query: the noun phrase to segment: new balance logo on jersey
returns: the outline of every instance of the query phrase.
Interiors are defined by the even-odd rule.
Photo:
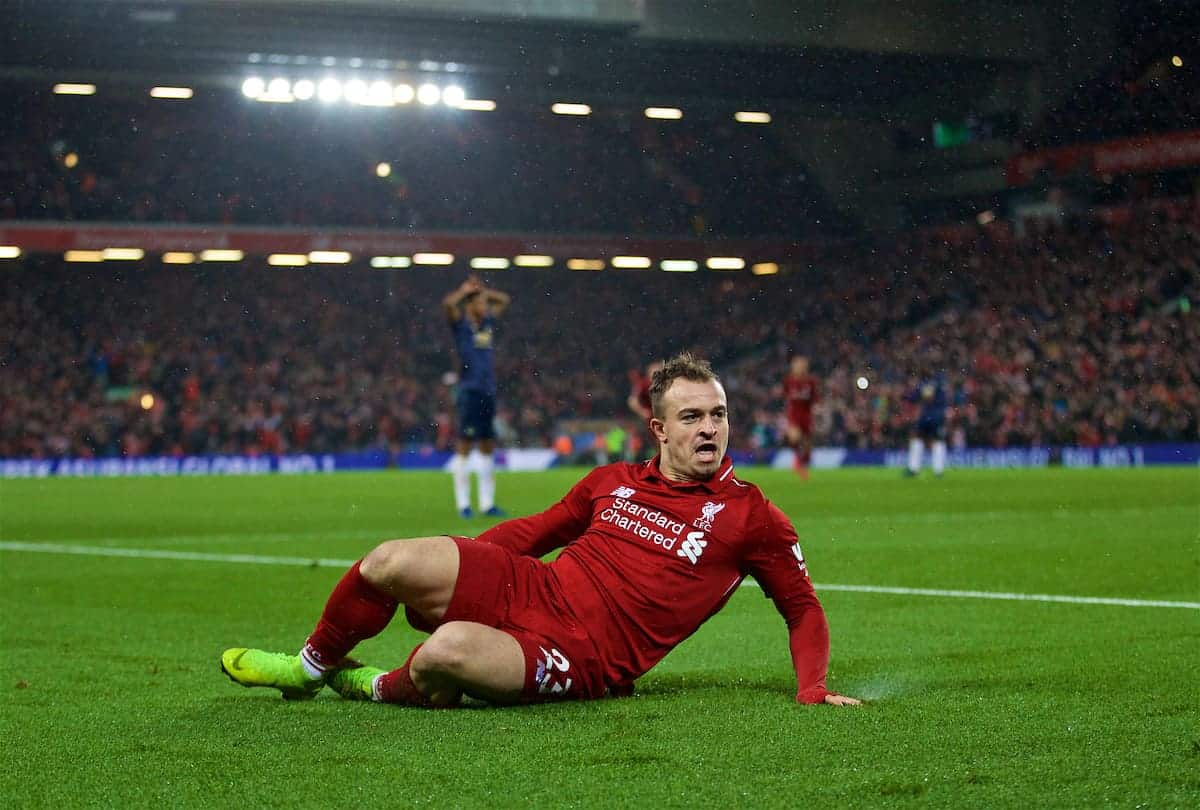
[[[692,565],[696,564],[703,553],[707,545],[707,541],[703,540],[703,532],[696,531],[688,533],[686,538],[677,552],[678,556],[687,558]]]
[[[626,486],[619,486],[610,494],[618,498],[627,499],[636,494],[636,490]]]
[[[693,521],[693,525],[704,531],[710,531],[712,527],[716,515],[725,508],[725,504],[720,504],[709,501],[704,504],[701,509],[702,515]]]

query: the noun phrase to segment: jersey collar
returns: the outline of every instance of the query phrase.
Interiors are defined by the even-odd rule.
[[[660,464],[660,454],[642,464],[637,475],[644,480],[657,480],[672,488],[698,488],[711,493],[717,493],[733,480],[733,462],[727,453],[721,465],[711,478],[705,481],[693,482],[680,482],[671,480],[661,473]]]

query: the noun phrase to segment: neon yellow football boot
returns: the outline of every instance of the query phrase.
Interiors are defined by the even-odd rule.
[[[269,687],[278,689],[285,700],[309,700],[316,696],[324,684],[323,680],[311,678],[304,670],[299,656],[246,648],[230,648],[221,655],[221,669],[231,680],[245,687]]]
[[[364,666],[348,659],[345,665],[331,672],[327,680],[327,685],[342,697],[349,700],[370,701],[375,699],[373,688],[375,678],[385,673],[387,670]]]

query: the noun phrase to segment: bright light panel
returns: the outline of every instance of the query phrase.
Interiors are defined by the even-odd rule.
[[[478,111],[494,111],[496,108],[496,103],[494,100],[482,99],[465,99],[458,104],[458,109]]]
[[[652,263],[650,257],[634,256],[617,256],[612,258],[611,263],[612,267],[622,269],[645,269],[651,267]]]
[[[445,105],[452,107],[460,107],[465,99],[465,91],[460,86],[452,85],[445,88],[442,92],[442,100]]]
[[[308,257],[303,254],[270,254],[267,259],[269,266],[293,266],[291,267],[306,266],[308,263]]]
[[[379,269],[409,268],[413,261],[407,256],[375,256],[370,261],[370,267]]]
[[[308,254],[308,258],[312,263],[331,264],[344,264],[349,263],[352,259],[351,253],[344,251],[312,251]]]
[[[453,263],[455,258],[453,254],[445,253],[431,253],[416,253],[412,258],[413,263],[423,265],[449,265]]]
[[[190,99],[194,96],[192,88],[186,87],[162,86],[155,86],[150,89],[149,94],[152,98],[167,99]]]
[[[738,122],[742,123],[763,124],[769,124],[772,120],[769,113],[760,111],[739,111],[734,113],[734,119]]]
[[[236,262],[241,261],[244,257],[244,252],[240,250],[226,249],[209,249],[201,252],[200,257],[201,261],[210,262]]]
[[[314,97],[316,90],[316,86],[313,81],[306,79],[302,79],[295,82],[292,88],[292,95],[299,100],[308,100]]]
[[[12,246],[0,245],[0,259],[13,259],[21,257],[21,249],[16,246]]]
[[[585,116],[591,114],[592,110],[589,105],[578,103],[566,103],[561,102],[551,105],[551,111],[556,114],[563,115]]]
[[[567,265],[568,269],[582,271],[594,271],[603,270],[605,265],[603,260],[597,259],[572,258],[568,260]]]
[[[745,260],[735,257],[711,257],[706,261],[706,265],[709,269],[716,270],[742,270],[745,266]]]
[[[699,264],[693,260],[663,260],[660,263],[661,270],[669,272],[693,272],[698,270]]]
[[[103,252],[96,250],[69,250],[64,253],[64,260],[68,262],[102,262],[104,259]]]
[[[752,266],[751,270],[754,275],[774,275],[779,273],[780,269],[778,264],[773,262],[768,262],[764,263],[757,263]]]
[[[257,98],[265,93],[266,89],[265,81],[261,77],[253,76],[244,80],[242,84],[242,94],[248,98]]]
[[[426,83],[420,86],[417,91],[417,99],[420,104],[429,106],[437,103],[441,97],[441,90],[435,85]]]
[[[328,103],[336,102],[342,98],[343,90],[341,82],[333,77],[321,79],[317,89],[317,95],[320,101]]]
[[[553,266],[554,262],[553,257],[547,255],[529,254],[523,254],[515,257],[513,261],[516,266],[523,267],[548,267]]]
[[[410,103],[414,100],[416,93],[414,89],[410,84],[404,83],[396,84],[393,90],[393,98],[396,103],[401,104],[406,104]]]
[[[485,270],[499,270],[508,268],[510,264],[508,258],[496,257],[475,257],[470,260],[470,266],[472,269]]]
[[[682,109],[670,107],[649,107],[644,110],[645,117],[653,119],[676,120],[683,118]]]
[[[108,248],[101,252],[104,260],[141,260],[144,256],[144,250],[137,248]]]
[[[79,95],[90,96],[96,93],[96,85],[92,84],[78,83],[59,83],[54,85],[53,90],[54,94],[67,95]]]
[[[196,258],[194,253],[188,252],[168,252],[163,254],[162,259],[163,263],[168,264],[191,264],[195,262]]]

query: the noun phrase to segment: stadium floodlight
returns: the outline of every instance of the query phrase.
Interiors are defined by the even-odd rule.
[[[266,95],[277,98],[287,97],[291,97],[291,84],[286,78],[278,77],[268,82],[266,90]]]
[[[516,266],[523,267],[551,267],[554,263],[554,258],[548,255],[532,254],[523,254],[514,257],[513,262]]]
[[[192,264],[196,262],[196,257],[194,253],[188,252],[172,251],[163,254],[162,258],[163,264]]]
[[[332,103],[341,99],[343,94],[343,87],[340,81],[335,78],[328,77],[321,80],[317,89],[317,95],[320,101],[328,103]]]
[[[409,104],[414,100],[416,93],[415,89],[409,83],[397,83],[393,89],[393,98],[396,104]]]
[[[155,397],[149,393],[145,393],[139,398],[139,403],[143,410],[149,411],[153,409],[155,405]]]
[[[869,388],[869,379],[865,376],[859,376],[856,380],[856,385],[859,390],[865,390]]]
[[[359,104],[365,103],[369,92],[368,84],[362,79],[355,78],[346,82],[343,89],[343,95],[346,101],[350,103]]]
[[[412,262],[411,257],[403,256],[374,256],[370,261],[370,267],[378,269],[399,269],[411,267]]]
[[[742,270],[745,266],[745,260],[735,257],[711,257],[706,260],[706,265],[709,269],[716,270]]]
[[[376,80],[370,84],[366,97],[363,103],[372,106],[391,106],[395,104],[392,84],[384,80]]]
[[[104,260],[109,261],[115,260],[122,261],[134,261],[141,260],[144,256],[144,251],[139,248],[107,248],[102,251]]]
[[[740,123],[763,124],[769,124],[772,119],[769,113],[761,111],[739,111],[734,113],[734,120]]]
[[[267,259],[268,265],[273,266],[299,267],[306,266],[309,262],[308,256],[304,254],[280,254],[270,254]]]
[[[482,99],[465,99],[457,105],[459,109],[477,111],[494,111],[496,108],[496,103],[494,100]]]
[[[650,119],[673,120],[678,120],[683,118],[683,113],[681,109],[672,107],[647,107],[644,111],[645,116]]]
[[[421,252],[413,255],[412,260],[414,264],[425,265],[443,266],[453,264],[455,258],[453,254],[445,253]]]
[[[652,263],[650,257],[638,256],[616,256],[611,259],[611,267],[621,269],[646,269],[651,267]]]
[[[256,99],[266,92],[266,82],[260,77],[256,76],[252,76],[245,79],[242,84],[242,93],[246,98]]]
[[[352,261],[352,254],[346,251],[326,250],[309,251],[308,258],[312,263],[327,264],[346,264]]]
[[[314,82],[308,79],[301,79],[294,83],[292,89],[292,94],[296,99],[304,101],[310,100],[314,97],[316,90],[316,86]]]
[[[63,156],[63,164],[66,168],[71,169],[75,168],[79,163],[79,155],[75,152],[72,151]]]
[[[480,270],[500,270],[508,268],[511,262],[506,258],[500,257],[475,257],[470,260],[470,268]]]
[[[460,107],[465,100],[466,96],[465,92],[462,87],[456,85],[452,85],[445,88],[442,92],[442,100],[445,105],[451,107]]]
[[[53,86],[53,93],[60,95],[78,95],[87,96],[94,95],[97,90],[96,85],[87,83],[58,83]]]
[[[103,251],[95,250],[68,250],[63,255],[64,260],[68,262],[95,263],[104,261]]]
[[[568,269],[579,271],[596,271],[603,270],[605,266],[605,262],[601,259],[572,258],[568,260],[567,265]]]
[[[551,105],[551,111],[555,114],[561,115],[582,116],[586,116],[592,114],[592,109],[589,105],[580,103],[558,102]]]
[[[694,260],[669,259],[660,261],[660,267],[663,271],[670,272],[693,272],[698,270],[699,266],[698,262]]]
[[[0,259],[14,259],[18,258],[23,254],[20,248],[16,246],[0,245]]]
[[[209,249],[201,252],[200,257],[201,261],[208,262],[240,262],[244,257],[244,251],[233,249]]]
[[[149,95],[153,98],[182,100],[193,98],[193,89],[189,87],[165,86],[156,86],[149,89]]]
[[[774,262],[765,262],[752,265],[751,272],[755,275],[774,275],[779,273],[780,269],[778,264]]]
[[[1178,55],[1173,55],[1170,60],[1172,65],[1176,68],[1182,68],[1184,63],[1182,58]]]
[[[417,99],[419,103],[426,106],[430,106],[436,104],[441,97],[441,89],[435,85],[428,83],[421,85],[417,91]]]
[[[380,178],[385,178],[391,175],[392,169],[391,164],[387,162],[379,162],[375,169],[376,176]]]

